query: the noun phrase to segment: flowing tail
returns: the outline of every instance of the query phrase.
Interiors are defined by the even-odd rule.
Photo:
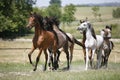
[[[82,46],[82,48],[86,47],[80,42],[76,39],[74,37],[74,42],[78,45]]]

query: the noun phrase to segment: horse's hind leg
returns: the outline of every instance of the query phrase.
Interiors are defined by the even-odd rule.
[[[45,65],[43,70],[45,71],[46,69],[48,59],[48,55],[46,50],[44,50],[45,58]]]
[[[32,47],[31,50],[28,55],[29,60],[30,64],[32,64],[34,67],[33,61],[32,63],[31,56],[32,54],[35,49],[36,48]]]
[[[34,67],[33,71],[36,71],[38,62],[39,62],[39,58],[40,58],[42,52],[42,48],[39,49],[40,51],[36,59],[35,69]]]
[[[64,52],[66,53],[67,63],[67,68],[68,70],[70,66],[69,63],[69,57],[68,46],[66,44],[64,47]]]
[[[70,64],[71,64],[73,57],[73,53],[74,45],[73,43],[70,47]]]

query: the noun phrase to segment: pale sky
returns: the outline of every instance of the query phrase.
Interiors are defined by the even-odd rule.
[[[65,6],[67,4],[71,4],[69,3],[76,4],[82,4],[95,3],[102,3],[115,2],[120,2],[120,0],[61,0],[62,4],[62,6]],[[51,0],[37,0],[37,2],[35,6],[40,7],[44,6],[48,6],[49,5],[49,1]]]

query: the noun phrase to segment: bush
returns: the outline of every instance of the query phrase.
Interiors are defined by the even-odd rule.
[[[115,18],[120,18],[120,8],[116,8],[118,9],[114,9],[112,13],[112,16]]]

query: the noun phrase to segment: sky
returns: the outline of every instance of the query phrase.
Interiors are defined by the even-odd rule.
[[[120,0],[61,0],[62,4],[62,6],[64,6],[70,4],[71,4],[71,3],[76,5],[77,4],[82,4],[95,3],[103,3],[116,2],[120,2]],[[34,6],[40,7],[47,6],[49,5],[49,1],[51,0],[37,0],[36,4]]]

